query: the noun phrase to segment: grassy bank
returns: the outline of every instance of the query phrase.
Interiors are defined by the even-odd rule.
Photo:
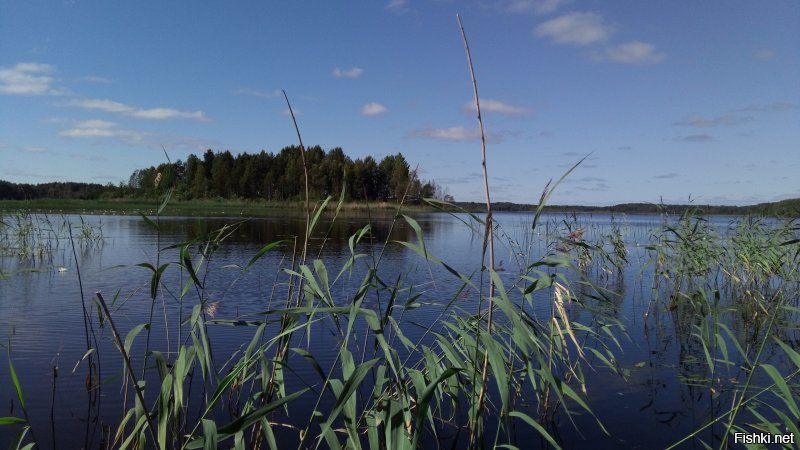
[[[800,199],[744,206],[702,205],[670,205],[642,203],[634,203],[609,206],[545,205],[543,211],[549,213],[626,214],[661,214],[682,215],[687,214],[720,215],[788,217],[800,217]],[[65,199],[38,199],[34,200],[0,200],[0,213],[23,210],[32,212],[88,214],[154,214],[158,206],[156,199],[119,199],[97,200]],[[225,200],[207,200],[171,201],[162,212],[163,216],[256,217],[272,215],[275,211],[298,211],[304,208],[303,201]],[[340,211],[371,212],[390,212],[397,210],[397,204],[392,202],[359,202],[344,202]],[[537,210],[538,205],[496,202],[492,204],[494,211],[529,212]],[[474,202],[456,202],[453,207],[444,209],[455,211],[484,212],[486,205]],[[424,204],[407,204],[402,208],[407,212],[430,212],[441,210]]]
[[[160,205],[153,199],[134,200],[130,199],[110,200],[81,200],[38,199],[25,201],[7,200],[0,201],[0,212],[26,211],[43,213],[70,214],[144,214],[149,215],[154,214]],[[166,205],[161,213],[162,216],[244,217],[253,217],[268,216],[276,212],[303,211],[303,202],[278,202],[231,200],[192,200],[190,201],[172,201]],[[389,202],[350,202],[342,204],[341,211],[366,212],[390,212],[396,210],[397,205]],[[435,211],[430,207],[420,205],[403,207],[406,212]]]

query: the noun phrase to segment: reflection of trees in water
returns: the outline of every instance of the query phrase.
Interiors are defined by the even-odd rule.
[[[261,245],[280,240],[298,240],[298,245],[302,245],[302,238],[305,232],[305,218],[300,215],[285,215],[263,218],[254,218],[238,220],[234,218],[162,218],[159,223],[163,242],[175,243],[195,239],[204,239],[227,225],[232,227],[232,231],[225,239],[226,244],[248,244]],[[317,224],[310,241],[310,250],[312,255],[325,244],[327,252],[333,249],[343,249],[347,247],[349,238],[365,226],[370,224],[370,234],[368,239],[361,241],[379,244],[389,240],[411,241],[416,239],[414,231],[402,220],[397,220],[392,227],[392,218],[385,216],[371,219],[364,217],[357,218],[347,217],[339,217],[334,221],[330,218],[322,217]],[[434,220],[419,220],[419,224],[424,234],[430,234],[439,224]],[[138,233],[155,234],[155,230],[142,220],[134,223]],[[283,246],[283,251],[292,252],[292,246]]]

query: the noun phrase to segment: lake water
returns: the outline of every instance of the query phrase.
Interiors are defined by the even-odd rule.
[[[151,348],[173,351],[185,336],[173,324],[190,313],[193,302],[180,303],[177,296],[188,275],[173,266],[165,271],[155,305],[151,311],[151,272],[136,263],[155,265],[179,261],[178,249],[156,251],[235,223],[202,271],[206,297],[214,306],[214,319],[258,320],[260,312],[284,305],[288,278],[280,269],[290,267],[305,222],[298,216],[282,216],[248,219],[200,218],[160,218],[160,235],[139,216],[32,216],[48,246],[39,256],[20,257],[24,249],[12,248],[0,257],[0,335],[3,345],[11,345],[11,357],[20,381],[35,437],[44,448],[99,448],[109,425],[113,434],[123,414],[121,391],[123,366],[108,327],[95,329],[92,346],[97,348],[101,386],[98,394],[86,394],[86,362],[80,362],[87,348],[82,301],[94,311],[93,324],[97,327],[97,307],[91,304],[95,292],[102,293],[123,336],[135,326],[152,320]],[[575,418],[579,433],[566,417],[559,420],[554,433],[565,448],[663,448],[687,435],[723,408],[707,389],[686,383],[698,369],[702,353],[674,323],[675,315],[666,308],[663,299],[653,301],[654,264],[645,246],[673,219],[657,216],[545,215],[535,233],[530,232],[531,214],[497,213],[495,219],[500,226],[495,245],[502,280],[511,284],[521,269],[555,249],[558,237],[581,228],[588,243],[610,233],[613,222],[627,246],[629,263],[620,274],[596,264],[587,270],[587,277],[610,293],[609,310],[627,331],[617,336],[623,349],[614,352],[619,367],[626,370],[626,378],[596,364],[596,370],[587,369],[587,403],[608,432],[607,436],[586,413]],[[412,287],[403,299],[416,295],[423,306],[403,313],[408,339],[425,339],[422,330],[440,321],[441,306],[455,299],[464,311],[477,310],[476,295],[468,289],[460,292],[461,282],[441,266],[425,261],[419,254],[393,241],[417,242],[417,233],[406,222],[381,215],[372,218],[340,217],[333,225],[323,219],[310,247],[309,258],[322,260],[333,278],[351,255],[349,238],[370,222],[372,233],[354,246],[354,252],[367,254],[342,275],[331,295],[345,298],[361,281],[368,267],[380,258],[379,279]],[[426,251],[468,276],[481,266],[482,230],[469,216],[429,213],[413,215],[423,234]],[[252,328],[210,325],[209,332],[220,366],[226,357],[249,342]],[[0,359],[0,417],[22,415],[10,377],[6,355]],[[331,341],[322,324],[319,332],[312,333],[307,344],[322,365],[332,363]],[[75,237],[83,230],[102,230],[102,241],[75,240],[75,254],[64,230],[68,221]],[[241,269],[262,246],[279,239],[287,242],[266,253],[245,273]],[[299,387],[318,378],[310,365],[299,365],[295,376]],[[541,441],[520,426],[520,441],[528,448],[541,446]],[[707,443],[719,442],[721,427],[713,427],[699,435]],[[0,426],[0,446],[10,441],[19,427]],[[721,216],[710,220],[723,234],[734,219]],[[132,353],[142,356],[145,338],[140,334]],[[197,257],[199,244],[192,244],[192,256]],[[686,448],[702,448],[693,439]]]

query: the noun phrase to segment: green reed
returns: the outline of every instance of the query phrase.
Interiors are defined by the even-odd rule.
[[[707,447],[726,448],[734,431],[748,432],[797,433],[800,414],[796,401],[800,388],[800,357],[791,344],[800,316],[797,302],[800,277],[800,241],[793,220],[771,223],[751,217],[733,222],[725,229],[717,229],[705,219],[686,214],[674,225],[665,225],[663,234],[655,236],[649,248],[655,263],[654,299],[662,292],[669,300],[664,306],[671,312],[676,334],[686,352],[683,357],[684,381],[709,393],[707,424],[675,443],[681,444],[691,439],[699,439]],[[710,438],[700,438],[708,430]]]
[[[32,213],[26,209],[17,211],[0,214],[0,256],[13,256],[25,263],[32,266],[46,263],[53,266],[53,255],[64,247],[63,242],[70,240],[69,222],[63,215],[58,220],[46,214]],[[76,233],[72,236],[82,248],[88,248],[100,245],[104,242],[102,222],[93,224],[85,220],[82,216],[78,216],[81,225],[75,229]]]

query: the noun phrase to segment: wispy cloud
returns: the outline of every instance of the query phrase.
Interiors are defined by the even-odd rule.
[[[133,111],[129,114],[125,114],[137,118],[159,120],[177,118],[183,118],[198,121],[208,121],[208,119],[202,111],[185,112],[170,108],[152,108],[150,109],[140,109]]]
[[[106,157],[100,155],[96,155],[84,154],[77,153],[75,154],[68,154],[67,156],[72,159],[94,162],[101,161],[107,161]]]
[[[668,174],[663,174],[655,175],[654,178],[659,179],[673,179],[678,177],[679,175],[676,173],[666,173]]]
[[[64,137],[80,139],[103,138],[115,138],[125,142],[139,142],[147,135],[143,133],[128,130],[120,129],[116,123],[103,120],[94,119],[92,120],[81,121],[72,123],[70,127],[59,132],[58,135]]]
[[[113,137],[117,123],[101,120],[88,120],[74,124],[74,126],[59,133],[60,136],[76,138]]]
[[[236,95],[241,95],[257,97],[262,98],[274,98],[283,96],[281,90],[274,90],[271,92],[264,92],[260,90],[248,88],[240,88],[232,92]]]
[[[582,46],[604,41],[608,39],[614,31],[612,27],[604,23],[603,17],[598,14],[592,13],[588,13],[572,12],[550,20],[543,23],[535,28],[535,35],[551,39],[554,43]]]
[[[373,102],[362,105],[361,112],[362,115],[371,116],[379,115],[388,112],[387,108],[381,104]]]
[[[75,99],[61,104],[63,106],[77,107],[89,110],[98,110],[141,119],[159,120],[180,118],[198,121],[209,121],[203,111],[195,111],[191,112],[181,111],[171,108],[154,108],[146,109],[136,108],[126,104],[105,99]]]
[[[386,4],[385,9],[392,12],[397,13],[401,13],[407,11],[407,4],[408,4],[407,0],[391,0]]]
[[[693,134],[677,138],[677,140],[683,142],[698,143],[712,142],[716,140],[711,135],[707,134]]]
[[[481,112],[491,112],[509,115],[524,115],[529,113],[529,109],[521,106],[512,105],[501,101],[490,99],[482,99],[480,102]],[[462,107],[462,109],[470,113],[476,110],[474,101],[468,101]]]
[[[752,53],[752,57],[756,59],[763,60],[770,60],[776,57],[776,53],[774,50],[767,48],[759,48]]]
[[[295,116],[299,116],[303,114],[301,110],[298,109],[293,107],[291,111],[288,107],[281,111],[281,114],[288,116],[291,116],[293,112]]]
[[[800,109],[800,103],[796,102],[787,102],[783,101],[781,102],[776,102],[765,104],[752,104],[734,111],[735,112],[780,112]]]
[[[536,14],[548,14],[554,12],[563,5],[569,2],[571,0],[511,0],[505,5],[505,9],[510,12],[517,13],[525,13],[532,12]]]
[[[74,81],[102,84],[110,84],[113,82],[111,79],[103,77],[97,76],[85,76],[83,77],[78,78]]]
[[[478,129],[469,129],[462,126],[455,126],[457,127],[441,128],[435,128],[420,130],[411,134],[412,137],[429,138],[429,139],[451,141],[460,141],[475,140],[480,138],[480,133]]]
[[[335,68],[332,72],[332,76],[339,78],[356,78],[360,77],[363,73],[363,69],[358,67],[354,67],[350,69],[345,69]]]
[[[595,60],[602,61],[608,61],[634,65],[655,64],[663,61],[667,56],[663,53],[657,51],[655,46],[651,44],[639,41],[634,41],[626,43],[620,44],[608,47],[601,52],[597,52],[592,55]]]
[[[742,117],[732,114],[728,114],[709,118],[698,117],[682,120],[675,123],[672,125],[699,128],[710,128],[720,126],[729,126],[752,121],[752,117]]]
[[[46,147],[38,146],[25,146],[8,144],[4,144],[0,143],[0,150],[7,150],[20,152],[27,153],[45,153],[49,151]]]
[[[26,62],[18,63],[12,67],[0,67],[0,93],[15,95],[60,95],[65,93],[64,91],[53,87],[54,78],[51,75],[54,71],[53,67],[47,64]]]
[[[468,128],[461,126],[456,126],[447,128],[429,128],[416,131],[409,134],[409,137],[416,138],[432,139],[442,141],[468,141],[480,139],[480,131],[476,128]],[[506,131],[502,133],[487,133],[485,137],[488,142],[501,142],[505,137],[515,133]]]

